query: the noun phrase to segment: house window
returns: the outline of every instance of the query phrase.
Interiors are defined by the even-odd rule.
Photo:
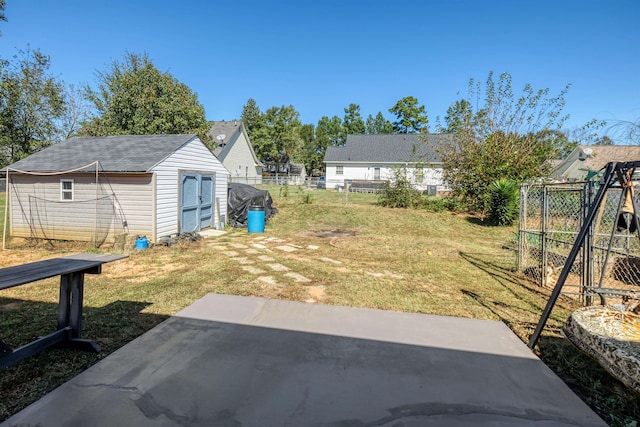
[[[74,180],[64,179],[60,181],[60,199],[63,201],[74,201]]]
[[[380,180],[381,178],[381,170],[378,166],[377,168],[374,168],[374,180]]]
[[[424,181],[424,169],[419,167],[416,170],[416,183],[418,184],[422,184]]]
[[[343,166],[336,166],[336,175],[343,175]]]

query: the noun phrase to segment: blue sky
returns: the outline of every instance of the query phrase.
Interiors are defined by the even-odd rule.
[[[469,78],[485,81],[490,71],[511,73],[516,94],[529,82],[536,89],[549,88],[553,96],[570,83],[565,112],[571,116],[565,127],[575,128],[592,119],[636,120],[640,119],[640,0],[461,0],[439,1],[427,0],[387,1],[365,0],[282,1],[156,0],[6,0],[7,22],[0,22],[0,56],[8,57],[29,46],[52,57],[51,72],[68,84],[96,86],[96,72],[105,70],[127,52],[148,54],[158,69],[168,72],[196,92],[209,120],[238,119],[247,100],[253,97],[263,112],[273,106],[294,105],[304,123],[316,123],[323,115],[344,117],[344,108],[353,103],[360,105],[363,118],[380,111],[389,119],[395,118],[388,111],[401,97],[414,96],[426,107],[432,130],[437,116],[443,117],[452,102],[467,95]]]

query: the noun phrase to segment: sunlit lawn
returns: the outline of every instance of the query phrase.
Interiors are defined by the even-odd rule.
[[[549,293],[514,274],[515,255],[513,249],[516,228],[489,227],[478,218],[448,212],[432,213],[418,210],[388,209],[377,206],[375,195],[342,193],[293,187],[269,187],[279,213],[268,222],[264,235],[249,234],[245,229],[228,229],[225,236],[167,247],[155,247],[142,251],[129,250],[129,259],[104,266],[104,274],[87,278],[84,335],[98,341],[104,350],[98,355],[64,350],[49,350],[6,369],[2,374],[0,398],[0,419],[4,419],[197,299],[210,292],[304,301],[313,297],[320,303],[504,321],[525,343],[537,323]],[[554,310],[540,341],[539,354],[565,381],[607,421],[616,426],[640,416],[639,399],[588,358],[573,348],[560,334],[561,325],[576,304],[562,298]],[[21,345],[54,327],[58,284],[55,279],[4,291],[0,295],[0,328],[3,340],[13,346]],[[310,279],[306,284],[289,280],[282,272],[269,272],[276,282],[269,286],[239,265],[237,256],[226,255],[241,245],[249,246],[266,238],[275,238],[301,249],[294,252],[272,250],[269,254],[275,261]],[[24,248],[7,251],[0,264],[6,265],[41,256],[54,256],[66,248],[58,243],[51,251]]]

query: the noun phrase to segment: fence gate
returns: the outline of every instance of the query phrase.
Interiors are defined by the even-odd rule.
[[[517,270],[542,286],[553,288],[571,250],[585,218],[589,207],[593,202],[599,183],[592,181],[575,183],[522,185],[520,189],[520,216],[518,239]],[[619,215],[622,198],[621,186],[614,186],[605,193],[605,198],[587,234],[584,242],[573,264],[561,293],[578,299],[585,305],[602,302],[606,296],[611,297],[609,302],[615,303],[624,297],[640,290],[640,244],[636,233],[625,226]],[[633,182],[636,196],[640,189],[635,187],[639,182]]]

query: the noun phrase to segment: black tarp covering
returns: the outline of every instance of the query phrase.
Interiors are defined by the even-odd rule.
[[[265,190],[261,190],[246,184],[234,183],[228,183],[228,224],[235,228],[247,227],[248,210],[252,206],[257,206],[264,207],[265,211],[265,223],[271,217],[277,213],[277,209],[273,206],[273,202],[269,192]]]

